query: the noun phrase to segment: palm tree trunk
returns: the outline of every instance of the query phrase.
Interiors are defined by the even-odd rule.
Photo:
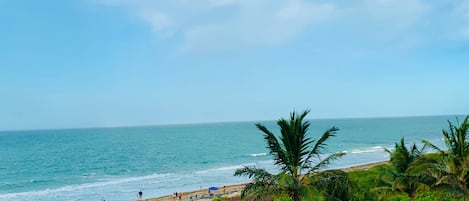
[[[462,182],[463,191],[464,201],[467,201],[467,184],[464,182]]]
[[[301,200],[298,190],[295,190],[293,197],[293,200],[296,201],[301,201]]]
[[[300,192],[300,191],[297,186],[295,188],[294,186],[293,193],[292,197],[294,201],[301,201]],[[299,177],[301,177],[298,173],[298,171],[295,166],[293,169],[294,170],[292,176],[293,174],[293,176],[297,181],[301,183],[301,178]]]
[[[292,187],[294,188],[288,188],[289,193],[288,193],[293,200],[296,201],[301,201],[300,192],[300,190],[296,187]]]

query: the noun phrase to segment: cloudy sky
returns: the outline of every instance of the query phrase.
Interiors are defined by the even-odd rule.
[[[0,0],[0,130],[167,124],[258,120],[273,120],[287,115],[292,110],[311,109],[311,118],[334,118],[465,114],[469,113],[469,1],[461,0],[328,0],[88,0],[52,1]]]

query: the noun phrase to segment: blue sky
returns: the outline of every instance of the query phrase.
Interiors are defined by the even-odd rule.
[[[174,0],[168,1],[126,0],[14,1],[0,0],[0,130],[19,129],[87,127],[258,120],[269,120],[287,116],[291,110],[311,109],[311,118],[333,118],[461,114],[469,114],[469,2],[462,0],[439,1],[435,0],[313,0]]]

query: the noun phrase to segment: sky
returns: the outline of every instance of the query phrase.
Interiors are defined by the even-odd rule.
[[[309,118],[342,118],[469,114],[469,1],[461,0],[273,0],[87,0],[52,1],[0,0],[0,130],[97,127],[263,120],[273,120],[287,116],[293,110],[311,109]]]

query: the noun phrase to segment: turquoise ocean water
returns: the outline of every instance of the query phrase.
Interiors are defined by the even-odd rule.
[[[226,123],[134,127],[23,131],[8,131],[0,132],[0,200],[33,201],[97,200],[105,199],[109,201],[124,201],[135,200],[137,191],[142,190],[144,198],[161,196],[175,192],[246,182],[246,178],[232,176],[235,169],[247,165],[253,165],[275,171],[271,158],[268,154],[261,134],[255,127],[253,122],[240,122],[238,123]],[[320,136],[324,131],[332,126],[340,127],[340,131],[329,142],[328,152],[346,151],[347,155],[329,167],[337,168],[385,160],[389,157],[382,148],[389,148],[403,136],[410,142],[419,142],[424,138],[442,146],[441,128],[447,128],[447,120],[455,121],[456,116],[435,116],[430,117],[380,118],[354,119],[335,119],[313,120],[310,133],[313,138]],[[263,123],[274,131],[278,130],[274,121]]]

